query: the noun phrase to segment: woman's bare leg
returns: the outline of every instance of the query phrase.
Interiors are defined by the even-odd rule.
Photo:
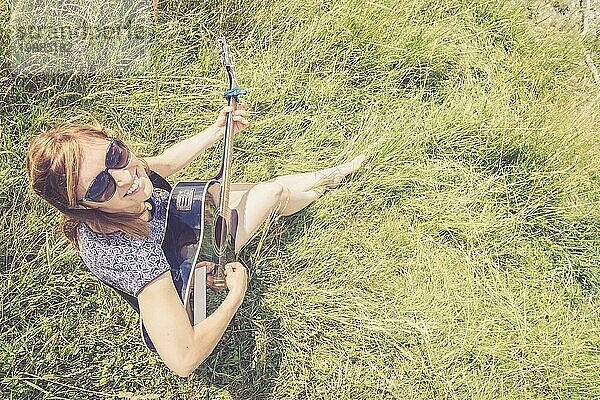
[[[319,171],[274,177],[272,180],[296,192],[302,192],[310,190],[317,187],[328,185],[334,185],[340,182],[342,178],[360,168],[365,159],[365,155],[360,155],[348,162],[338,166],[320,170]]]
[[[244,194],[235,208],[238,214],[238,221],[236,233],[235,247],[235,251],[238,252],[256,232],[271,213],[274,211],[278,214],[284,216],[290,215],[301,210],[317,199],[322,193],[318,191],[298,192],[292,191],[278,183],[273,181],[269,181],[257,185]]]
[[[230,188],[229,203],[230,209],[235,209],[242,196],[255,186],[261,183],[231,183]]]
[[[357,170],[364,161],[365,157],[361,155],[350,162],[334,167],[313,172],[277,177],[267,182],[257,184],[243,194],[234,209],[238,212],[238,223],[236,232],[235,251],[238,252],[256,232],[271,213],[275,211],[278,215],[285,216],[291,215],[303,209],[320,197],[323,193],[323,187],[328,185],[334,187],[347,175]]]

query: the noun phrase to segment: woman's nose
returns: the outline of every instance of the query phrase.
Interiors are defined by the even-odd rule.
[[[116,182],[117,186],[122,187],[127,186],[128,188],[132,184],[135,177],[135,169],[128,168],[126,169],[109,169],[108,171]]]

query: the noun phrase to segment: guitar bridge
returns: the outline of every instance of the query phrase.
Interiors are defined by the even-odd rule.
[[[187,188],[181,190],[178,194],[176,202],[176,209],[179,211],[190,211],[192,208],[194,193],[194,188]]]

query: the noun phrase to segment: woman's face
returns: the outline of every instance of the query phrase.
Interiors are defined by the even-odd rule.
[[[109,169],[108,172],[116,182],[116,191],[110,200],[103,202],[82,201],[82,199],[95,177],[105,169],[106,154],[110,144],[110,140],[95,139],[81,144],[82,157],[80,161],[79,178],[76,189],[77,199],[80,205],[90,208],[96,208],[109,213],[127,212],[136,213],[142,211],[142,203],[150,197],[153,190],[153,186],[140,160],[132,153],[129,164],[124,169]],[[131,194],[125,194],[131,187],[136,177],[139,177],[139,188]]]

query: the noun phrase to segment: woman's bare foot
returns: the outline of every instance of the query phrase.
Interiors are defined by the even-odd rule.
[[[334,172],[324,177],[319,183],[314,186],[312,190],[314,190],[321,194],[327,189],[332,189],[337,188],[340,184],[344,177],[358,170],[362,165],[366,159],[366,157],[364,154],[360,154],[352,160],[346,163],[340,165],[336,167]]]

